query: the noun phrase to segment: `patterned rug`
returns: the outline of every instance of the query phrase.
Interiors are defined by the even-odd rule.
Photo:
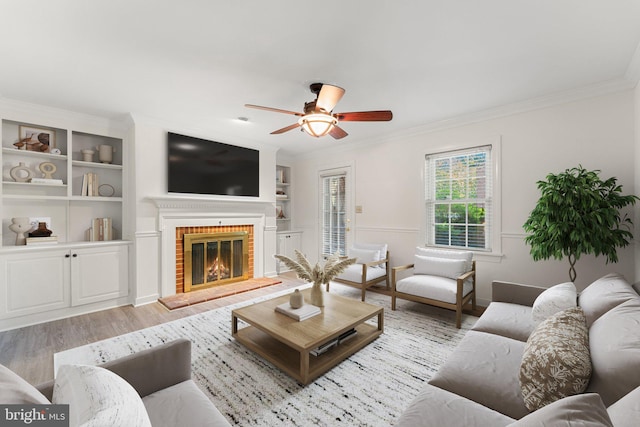
[[[310,384],[304,387],[233,339],[230,330],[231,309],[290,292],[286,291],[246,302],[210,311],[55,354],[54,367],[69,363],[98,364],[182,337],[192,340],[192,378],[232,424],[242,426],[392,426],[403,411],[441,365],[478,318],[463,314],[462,329],[456,329],[454,312],[398,299],[397,311],[390,311],[390,297],[374,293],[367,293],[367,302],[384,306],[384,333],[376,340]],[[360,290],[333,282],[330,291],[360,300]]]

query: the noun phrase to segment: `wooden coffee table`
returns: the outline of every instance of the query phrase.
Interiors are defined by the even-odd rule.
[[[237,309],[232,311],[232,337],[279,368],[302,384],[306,385],[332,368],[345,359],[376,339],[383,331],[383,308],[357,300],[340,296],[335,294],[325,293],[322,313],[300,322],[275,311],[275,306],[289,301],[290,294]],[[353,328],[357,331],[355,335],[318,356],[309,353]],[[302,291],[305,301],[309,301],[310,288]],[[245,322],[249,325],[238,329],[238,319]],[[364,322],[377,316],[377,325]]]

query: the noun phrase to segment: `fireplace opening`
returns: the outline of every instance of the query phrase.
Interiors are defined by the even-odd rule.
[[[183,238],[184,258],[184,292],[246,280],[249,278],[249,233],[245,231],[237,232],[184,234]]]

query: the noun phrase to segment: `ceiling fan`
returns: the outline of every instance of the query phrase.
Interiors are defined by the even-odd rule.
[[[311,91],[316,95],[316,100],[305,103],[303,113],[249,104],[245,104],[245,107],[258,109],[294,115],[300,117],[296,123],[274,131],[270,134],[281,134],[299,127],[310,135],[320,137],[328,134],[337,140],[349,135],[337,125],[339,121],[390,121],[393,113],[389,110],[355,112],[333,113],[333,109],[345,93],[344,89],[328,84],[314,83],[309,86]]]

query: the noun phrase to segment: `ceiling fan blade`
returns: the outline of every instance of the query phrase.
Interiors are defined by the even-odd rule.
[[[245,107],[263,110],[281,113],[294,115],[298,116],[302,116],[305,114],[286,110],[280,109],[249,104],[245,104]]]
[[[335,106],[340,100],[344,94],[345,90],[339,87],[326,84],[323,84],[321,89],[318,95],[316,103],[316,108],[320,108],[327,112],[331,112]]]
[[[333,115],[340,121],[388,121],[392,120],[393,115],[390,110],[381,110],[379,111],[350,112],[342,113],[337,113]]]
[[[348,135],[348,133],[341,128],[335,125],[334,125],[329,134],[330,135],[335,139],[340,139]]]
[[[271,134],[281,134],[286,132],[297,128],[300,127],[300,124],[296,123],[289,126],[271,132]]]

